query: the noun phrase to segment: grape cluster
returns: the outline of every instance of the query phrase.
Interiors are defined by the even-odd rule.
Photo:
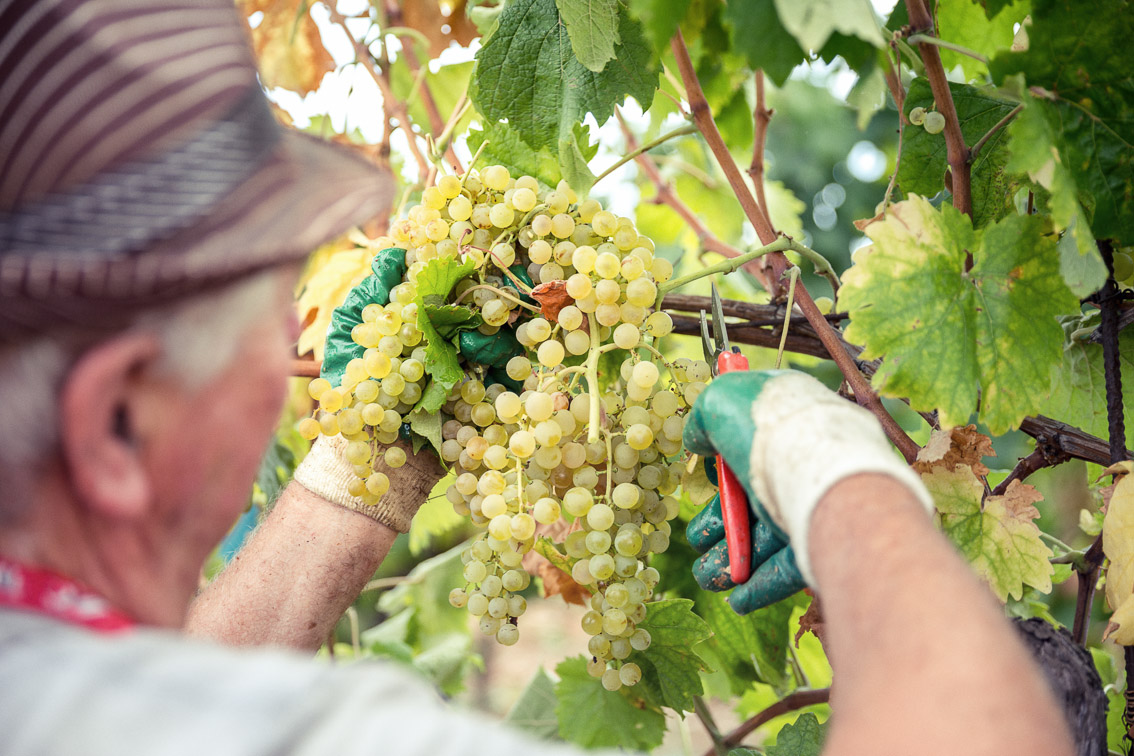
[[[639,627],[659,577],[646,558],[667,549],[683,462],[682,436],[685,414],[711,377],[708,363],[681,359],[669,365],[650,343],[672,331],[670,316],[654,309],[659,285],[674,271],[628,218],[620,218],[591,199],[580,201],[565,183],[547,190],[529,176],[513,179],[501,165],[460,176],[443,176],[379,243],[406,248],[407,275],[391,292],[389,305],[369,304],[351,336],[366,352],[348,364],[341,386],[313,380],[309,391],[320,407],[299,429],[307,438],[342,433],[358,478],[351,491],[372,504],[390,487],[386,475],[372,469],[378,455],[392,468],[405,462],[404,451],[390,446],[430,382],[416,304],[416,277],[426,263],[440,256],[474,262],[476,274],[457,283],[448,303],[476,308],[484,335],[511,328],[526,353],[512,358],[504,368],[509,385],[494,380],[485,366],[465,361],[466,379],[452,388],[442,408],[440,455],[454,476],[446,494],[456,511],[483,530],[462,554],[464,586],[453,589],[449,602],[478,618],[480,630],[505,645],[515,644],[531,578],[523,563],[536,544],[593,595],[581,625],[589,635],[590,670],[610,690],[637,682],[642,672],[627,656],[650,646],[649,631]],[[562,288],[554,307],[535,307],[521,295],[531,289],[516,276],[518,264],[533,282]],[[605,363],[600,356],[621,349],[622,362]],[[544,533],[566,533],[558,543]]]

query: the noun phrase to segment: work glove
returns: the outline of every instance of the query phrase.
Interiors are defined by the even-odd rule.
[[[836,483],[855,474],[870,473],[889,475],[907,487],[931,515],[934,503],[917,475],[895,454],[876,419],[866,410],[836,395],[811,376],[794,371],[748,371],[727,373],[715,378],[693,405],[684,433],[684,447],[707,458],[719,453],[747,492],[752,518],[752,577],[729,595],[730,605],[741,615],[771,604],[808,585],[817,588],[812,570],[808,538],[811,517],[818,502]],[[691,545],[703,555],[692,569],[698,582],[705,589],[719,591],[735,587],[728,575],[728,558],[718,497],[690,522],[687,533]]]
[[[390,488],[376,504],[368,504],[359,497],[350,494],[348,487],[357,476],[345,456],[346,441],[340,434],[332,437],[319,436],[306,456],[295,471],[293,479],[305,488],[325,500],[369,517],[398,532],[408,532],[412,519],[435,485],[445,475],[437,455],[424,449],[416,455],[408,442],[396,442],[406,453],[406,463],[397,469],[389,468],[380,457],[373,469],[387,475],[390,481]]]
[[[405,248],[386,248],[376,254],[371,264],[372,274],[351,289],[341,306],[334,310],[325,343],[324,354],[320,375],[336,386],[340,385],[347,365],[352,359],[364,356],[365,348],[353,341],[351,336],[353,328],[362,322],[362,311],[369,303],[388,305],[391,290],[403,281],[406,275]],[[493,335],[484,335],[470,326],[453,335],[459,352],[467,361],[489,366],[489,382],[502,382],[511,390],[518,390],[520,385],[505,376],[503,368],[511,358],[524,353],[524,348],[519,343],[510,327],[501,328]],[[511,271],[530,286],[531,281],[522,266],[515,266]],[[505,285],[516,288],[508,278]]]

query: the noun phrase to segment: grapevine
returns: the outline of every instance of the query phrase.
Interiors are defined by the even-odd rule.
[[[520,594],[531,582],[524,558],[535,549],[592,594],[581,625],[588,636],[589,670],[609,691],[637,683],[642,671],[626,657],[651,645],[650,632],[639,627],[660,576],[646,563],[650,554],[665,552],[679,504],[674,496],[684,465],[682,442],[685,414],[711,377],[708,363],[684,359],[668,364],[650,343],[673,330],[668,314],[652,310],[660,284],[672,277],[671,263],[653,255],[653,243],[595,200],[580,200],[565,183],[549,190],[527,175],[513,179],[502,165],[460,176],[442,176],[380,243],[404,258],[406,274],[390,291],[389,303],[368,303],[350,337],[363,352],[348,363],[339,386],[319,377],[308,386],[319,407],[298,425],[305,438],[343,434],[355,473],[349,492],[374,505],[390,488],[388,477],[376,465],[396,468],[405,463],[405,451],[389,444],[413,433],[412,414],[428,407],[423,398],[435,384],[444,392],[438,453],[454,477],[445,494],[456,510],[481,530],[462,554],[464,585],[453,588],[449,602],[477,617],[480,630],[504,645],[516,644],[527,601]],[[474,349],[460,358],[464,375],[450,386],[430,370],[428,332],[437,333],[418,289],[419,277],[442,269],[463,271],[442,304],[450,320],[461,320],[483,337],[517,344],[512,357],[487,365]],[[600,369],[604,356],[617,354],[613,376]],[[545,532],[565,533],[556,542]]]

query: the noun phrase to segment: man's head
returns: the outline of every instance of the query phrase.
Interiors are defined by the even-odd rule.
[[[204,554],[238,513],[279,409],[294,330],[290,298],[296,266],[319,242],[388,208],[390,178],[326,144],[278,128],[259,89],[240,20],[229,0],[0,0],[0,243],[0,489],[0,553],[61,571],[86,582],[141,619],[163,624],[178,622]]]

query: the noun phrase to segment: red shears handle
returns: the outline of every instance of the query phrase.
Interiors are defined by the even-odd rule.
[[[737,585],[745,583],[751,575],[751,535],[748,503],[746,493],[732,470],[725,463],[722,456],[717,454],[716,461],[722,517],[729,554],[730,579]],[[717,361],[717,375],[737,371],[746,371],[750,368],[746,357],[737,352],[727,351],[719,355]]]

